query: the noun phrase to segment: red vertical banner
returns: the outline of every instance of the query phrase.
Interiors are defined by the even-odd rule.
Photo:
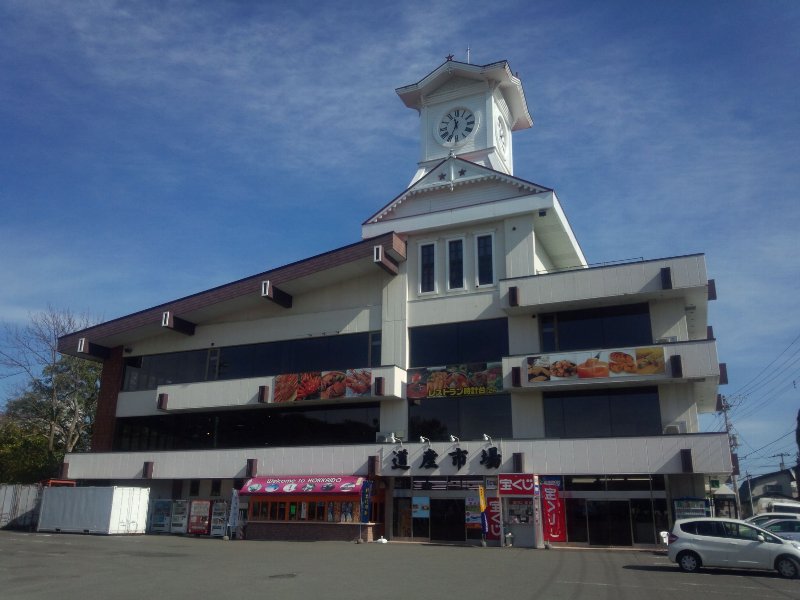
[[[541,494],[542,509],[544,518],[543,527],[544,541],[563,542],[567,541],[566,540],[565,507],[559,491],[558,485],[544,482],[541,486]]]
[[[491,498],[487,498],[488,506],[485,514],[486,514],[488,525],[488,530],[486,534],[486,539],[492,541],[496,541],[500,540],[502,524],[501,519],[501,501],[499,497],[495,497]]]

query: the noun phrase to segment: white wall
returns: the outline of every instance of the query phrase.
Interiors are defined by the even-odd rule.
[[[686,301],[681,298],[675,298],[659,301],[654,301],[650,302],[650,317],[653,340],[675,336],[678,341],[684,341],[689,339],[687,326],[685,309]]]
[[[244,312],[238,313],[228,322],[198,326],[193,336],[180,336],[168,331],[151,338],[133,343],[133,356],[243,344],[371,331],[380,328],[385,274],[376,268],[375,275],[351,280],[306,294],[295,296],[291,311],[271,312],[269,316],[259,316]]]

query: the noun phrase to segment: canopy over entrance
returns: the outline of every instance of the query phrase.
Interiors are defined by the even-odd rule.
[[[241,489],[239,493],[244,495],[285,494],[359,494],[366,480],[362,477],[333,475],[311,475],[309,476],[271,476],[255,477],[248,480]]]

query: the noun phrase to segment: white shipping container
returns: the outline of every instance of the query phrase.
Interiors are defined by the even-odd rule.
[[[115,487],[57,487],[45,488],[43,492],[38,527],[38,531],[103,534],[143,534],[146,530],[150,488]]]

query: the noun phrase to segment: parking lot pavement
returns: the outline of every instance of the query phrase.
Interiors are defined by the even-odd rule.
[[[215,539],[172,536],[98,536],[59,534],[31,534],[0,531],[0,595],[4,600],[33,599],[81,600],[97,598],[149,600],[159,598],[194,600],[219,597],[332,600],[433,598],[467,600],[507,596],[514,599],[646,599],[749,600],[797,600],[800,596],[800,580],[785,581],[770,573],[710,571],[694,575],[683,574],[661,553],[649,551],[616,552],[592,549],[583,550],[461,547],[430,544],[378,543],[226,541]]]

